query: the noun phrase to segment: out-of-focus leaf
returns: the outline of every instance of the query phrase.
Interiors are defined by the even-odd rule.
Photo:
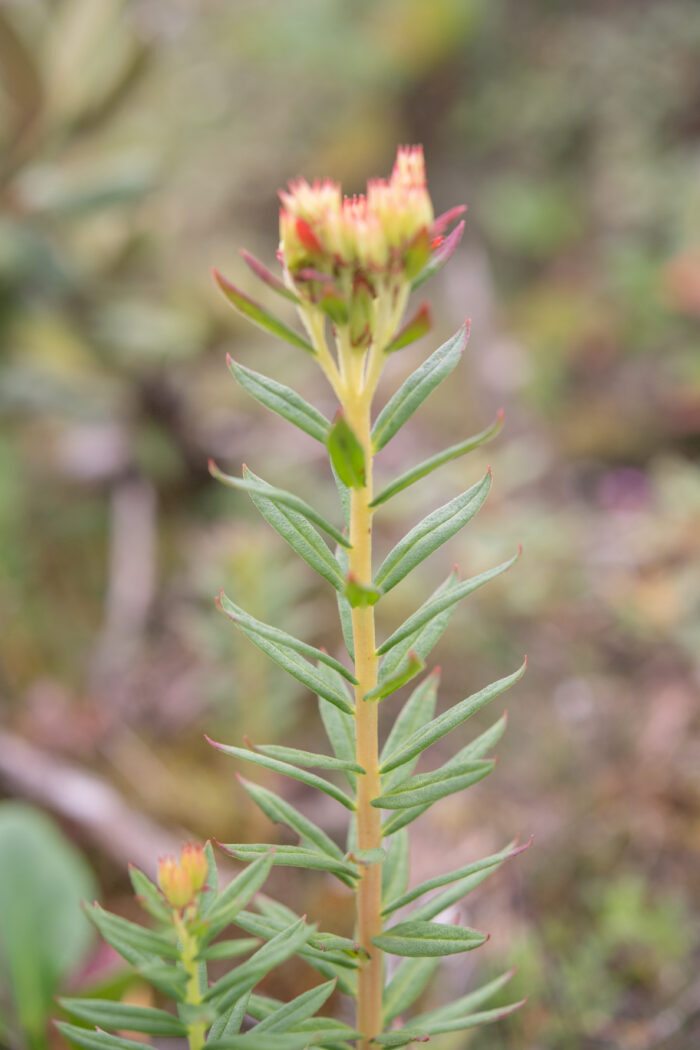
[[[263,329],[314,356],[316,351],[307,340],[269,312],[259,304],[240,291],[215,270],[214,277],[221,289],[237,311]]]

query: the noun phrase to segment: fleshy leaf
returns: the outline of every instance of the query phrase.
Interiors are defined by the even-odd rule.
[[[316,357],[316,352],[309,342],[279,319],[272,315],[263,307],[238,289],[214,269],[214,275],[216,282],[237,311],[263,329]]]
[[[241,387],[257,401],[323,444],[325,444],[331,423],[316,409],[290,388],[264,375],[237,363],[229,356],[227,360],[229,368]]]
[[[327,439],[327,447],[332,464],[340,480],[349,488],[364,488],[366,471],[364,450],[353,430],[347,422],[342,412],[339,410],[332,424]]]

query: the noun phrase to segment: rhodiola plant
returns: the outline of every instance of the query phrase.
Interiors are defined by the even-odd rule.
[[[335,182],[296,180],[281,194],[280,247],[281,279],[246,252],[243,257],[256,275],[295,306],[306,335],[299,334],[216,273],[217,282],[233,305],[249,319],[313,357],[337,397],[338,411],[331,422],[296,391],[229,359],[231,371],[246,393],[326,446],[342,507],[343,523],[334,525],[298,495],[269,484],[244,466],[242,478],[227,475],[212,463],[212,474],[226,484],[248,493],[261,515],[299,555],[335,589],[349,666],[280,629],[258,621],[222,592],[218,606],[252,642],[318,696],[320,713],[334,755],[311,753],[277,745],[213,745],[231,755],[294,778],[327,794],[349,812],[349,831],[345,850],[282,798],[245,780],[242,784],[266,814],[299,834],[299,845],[277,848],[272,863],[331,872],[355,893],[358,952],[353,967],[326,962],[321,969],[357,1000],[356,1021],[363,1045],[400,1046],[420,1037],[467,1028],[500,1017],[516,1006],[484,1011],[479,1007],[505,983],[504,978],[441,1008],[397,1023],[428,983],[440,957],[473,950],[487,939],[486,933],[434,920],[522,847],[513,844],[486,858],[408,889],[408,826],[438,800],[478,782],[494,770],[492,752],[506,725],[503,718],[437,769],[414,773],[420,755],[521,678],[526,665],[435,716],[438,672],[425,674],[397,714],[389,697],[425,670],[429,653],[445,629],[457,603],[514,564],[518,554],[468,580],[453,571],[406,621],[378,642],[375,630],[375,605],[423,561],[464,527],[483,505],[491,486],[491,472],[417,523],[375,567],[373,556],[373,519],[387,501],[445,463],[462,456],[496,436],[502,424],[500,414],[487,428],[414,466],[390,482],[374,486],[374,460],[433,390],[457,367],[467,341],[469,323],[423,361],[373,418],[373,401],[386,359],[429,331],[430,315],[424,304],[403,321],[410,295],[449,260],[463,232],[462,206],[434,218],[421,148],[400,148],[391,178],[369,181],[366,195],[347,198]],[[236,858],[254,858],[270,848],[262,844],[232,844],[226,847]],[[379,713],[385,714],[391,730],[380,753]],[[387,982],[385,953],[403,959]],[[343,789],[327,776],[337,770],[346,777]],[[404,909],[434,890],[440,891],[410,911]]]

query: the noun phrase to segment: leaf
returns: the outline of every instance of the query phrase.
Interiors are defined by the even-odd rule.
[[[124,947],[140,955],[148,955],[176,960],[180,958],[179,947],[164,937],[139,925],[107,911],[95,903],[85,908],[86,914],[97,927],[104,938],[121,953]],[[125,955],[126,960],[134,963],[134,960]]]
[[[273,865],[304,868],[311,870],[320,870],[342,875],[347,879],[353,879],[357,878],[357,872],[350,866],[317,851],[298,846],[288,845],[276,845],[272,853],[273,859]],[[240,860],[248,861],[271,851],[268,844],[251,844],[247,843],[227,844],[221,843],[221,849]]]
[[[414,757],[462,723],[492,699],[501,694],[522,677],[527,667],[527,657],[520,668],[514,673],[495,682],[450,708],[412,735],[399,750],[388,756],[382,763],[380,773],[386,773]]]
[[[243,994],[230,1010],[223,1013],[214,1021],[208,1033],[206,1043],[236,1035],[240,1032],[241,1025],[248,1009],[249,1001],[253,997],[249,994]]]
[[[211,909],[218,898],[219,884],[218,874],[213,849],[210,841],[207,841],[204,846],[204,853],[207,864],[207,875],[205,885],[202,892],[200,908],[205,916]]]
[[[383,809],[405,809],[415,806],[430,805],[436,801],[473,785],[489,774],[496,764],[492,761],[479,760],[465,763],[459,768],[448,769],[444,766],[431,772],[414,776],[400,783],[389,791],[372,800],[370,805]]]
[[[480,481],[463,493],[428,515],[404,536],[388,555],[378,570],[374,582],[385,593],[390,590],[426,558],[446,542],[474,517],[485,501],[491,486],[491,474],[489,470]]]
[[[168,998],[180,1004],[184,1003],[186,995],[187,978],[183,971],[176,966],[164,963],[152,956],[141,956],[140,960],[136,960],[134,964],[142,977],[160,991]],[[117,949],[124,958],[128,958],[123,948]]]
[[[283,322],[267,311],[259,304],[239,290],[214,269],[213,275],[220,288],[238,312],[265,330],[314,356],[316,352],[309,342]]]
[[[354,761],[346,761],[313,752],[309,752],[281,745],[255,745],[255,749],[263,754],[307,768],[316,768],[343,771],[351,771],[357,773],[362,773],[366,771]]]
[[[307,945],[323,951],[330,952],[340,957],[340,953],[349,953],[353,958],[342,957],[346,966],[357,967],[356,957],[360,954],[366,955],[355,940],[323,931],[318,931],[314,929]],[[293,910],[280,902],[264,895],[260,895],[256,903],[264,916],[270,919],[280,928],[300,918]]]
[[[323,792],[342,804],[352,812],[355,807],[354,802],[336,786],[316,775],[297,768],[291,764],[270,758],[257,752],[216,742],[205,736],[209,743],[217,749],[233,757],[237,757],[291,777]]]
[[[244,249],[239,252],[246,263],[255,275],[275,291],[292,302],[296,305],[300,301],[296,294],[286,286],[282,280],[274,275],[265,265],[248,251]]]
[[[446,463],[456,459],[474,450],[494,438],[502,430],[503,420],[503,413],[499,412],[496,421],[478,434],[462,442],[455,444],[425,460],[401,475],[379,493],[371,502],[370,507],[375,508]]]
[[[488,935],[467,927],[455,926],[440,923],[420,921],[409,921],[398,924],[382,934],[372,938],[372,943],[382,950],[395,955],[414,957],[435,957],[465,952],[478,947],[488,939]]]
[[[349,573],[349,559],[347,551],[341,547],[336,547],[335,556],[343,581],[343,586],[337,589],[336,597],[344,642],[351,660],[355,662],[352,616],[352,609],[346,593]]]
[[[429,1029],[431,1035],[436,1035],[444,1033],[465,1030],[485,1024],[498,1021],[520,1009],[527,1001],[524,999],[514,1003],[494,1009],[452,1019],[448,1021],[433,1022]]]
[[[187,1035],[187,1028],[180,1019],[163,1010],[135,1005],[114,1000],[94,999],[59,998],[59,1003],[69,1013],[96,1026],[135,1031],[153,1035],[177,1037]]]
[[[408,377],[382,410],[376,420],[372,432],[372,445],[375,452],[379,452],[398,431],[434,389],[453,371],[459,360],[467,343],[469,327],[466,322],[454,336],[439,348]]]
[[[249,492],[251,499],[262,516],[292,548],[306,562],[339,592],[344,590],[346,582],[344,574],[340,571],[338,562],[316,530],[302,514],[277,504],[257,493]]]
[[[162,895],[156,885],[139,869],[129,864],[129,877],[137,900],[146,911],[154,918],[162,922],[171,922],[171,911],[165,902]]]
[[[348,575],[345,591],[345,595],[351,608],[365,607],[374,606],[381,596],[382,592],[373,586],[366,586],[359,583],[350,575]]]
[[[268,1015],[256,1028],[256,1036],[265,1031],[289,1031],[301,1022],[315,1014],[331,995],[336,987],[337,981],[330,980],[301,994]]]
[[[484,882],[489,875],[496,871],[503,861],[459,880],[431,898],[427,902],[411,912],[411,918],[418,921],[428,921],[443,914],[446,910],[462,899]]]
[[[268,789],[252,783],[239,776],[239,780],[246,791],[270,820],[276,823],[282,823],[299,835],[302,845],[313,845],[316,849],[337,860],[343,860],[342,851],[324,831],[293,807],[290,803]]]
[[[358,685],[357,680],[352,672],[326,652],[302,641],[282,630],[259,621],[228,598],[222,590],[216,604],[226,615],[238,625],[244,627],[283,648],[287,648],[302,655],[325,664],[333,669],[353,685]]]
[[[387,1025],[410,1006],[424,990],[438,966],[438,958],[408,958],[400,963],[385,990],[383,1001],[383,1023]]]
[[[431,651],[442,635],[449,622],[455,607],[451,608],[433,618],[425,625],[406,637],[403,641],[393,646],[389,652],[383,655],[379,667],[378,678],[380,682],[394,673],[412,648],[422,659],[426,660]],[[445,591],[455,587],[459,583],[456,567],[443,583],[433,592],[428,601],[440,595]]]
[[[437,616],[444,612],[485,584],[508,570],[519,559],[520,551],[515,556],[497,566],[478,575],[448,587],[441,593],[434,595],[413,614],[376,650],[380,656],[385,653],[398,643],[412,636]]]
[[[273,861],[272,854],[269,850],[267,855],[251,863],[230,882],[219,895],[206,916],[209,940],[215,936],[233,921],[264,883],[271,869]]]
[[[410,1029],[401,1029],[381,1034],[373,1038],[370,1043],[391,1048],[402,1047],[414,1042],[428,1042],[430,1037],[426,1032],[412,1028]]]
[[[364,702],[380,701],[392,694],[410,681],[425,668],[425,663],[417,653],[410,651],[402,664],[393,675],[386,677],[363,697]]]
[[[219,941],[201,950],[196,957],[196,959],[202,961],[228,959],[235,958],[249,953],[259,947],[259,941],[255,938],[238,938]]]
[[[116,1036],[106,1032],[93,1030],[63,1022],[56,1022],[56,1027],[67,1040],[82,1050],[143,1050],[143,1042]]]
[[[404,705],[394,724],[381,752],[380,765],[385,755],[394,752],[417,731],[430,721],[434,714],[439,680],[439,669],[436,669],[415,688]],[[382,776],[382,789],[386,790],[396,782],[396,774],[389,773]],[[401,778],[404,779],[412,770],[401,767]]]
[[[387,856],[386,851],[383,847],[373,847],[375,848],[363,849],[355,848],[347,854],[347,859],[360,866],[366,867],[385,862]]]
[[[327,439],[327,446],[332,465],[340,480],[349,488],[364,488],[366,481],[365,452],[354,432],[344,417],[343,413],[339,410],[331,426]]]
[[[354,709],[349,713],[324,702],[322,697],[319,697],[319,709],[323,725],[334,753],[340,760],[349,764],[355,761],[355,728]],[[329,685],[334,684],[340,688],[345,688],[341,679],[334,682],[334,672],[327,667],[319,666],[318,671]],[[347,771],[346,776],[352,788],[355,788],[355,775]]]
[[[412,1019],[412,1024],[423,1025],[427,1026],[435,1022],[449,1021],[453,1019],[464,1015],[477,1008],[500,991],[512,978],[516,971],[512,969],[471,993],[454,1000],[446,1005],[421,1014]]]
[[[382,826],[382,836],[393,836],[399,830],[404,828],[427,811],[431,807],[429,802],[419,806],[409,807],[403,809],[395,810]]]
[[[301,919],[273,937],[256,952],[244,963],[233,969],[220,978],[204,992],[203,1001],[214,1003],[218,1010],[226,1010],[243,994],[251,990],[271,970],[296,952],[308,939],[313,930]]]
[[[414,291],[439,271],[446,263],[454,252],[461,238],[465,224],[462,220],[431,254],[430,258],[424,267],[412,281],[411,290]]]
[[[423,303],[412,317],[404,324],[384,350],[386,354],[395,352],[414,342],[429,332],[431,328],[431,314],[429,304]]]
[[[518,847],[511,843],[502,851],[445,874],[427,880],[411,890],[389,901],[382,909],[382,915],[388,915],[410,903],[427,892],[436,889],[487,869],[497,866],[528,848],[531,843]]]
[[[343,546],[350,547],[349,541],[329,522],[318,512],[301,498],[290,492],[274,487],[258,477],[244,465],[243,470],[243,477],[239,478],[226,474],[219,469],[214,462],[209,461],[209,472],[215,479],[232,488],[247,492],[252,495],[256,495],[278,506],[282,506],[296,512],[315,524],[334,539],[338,543]]]
[[[409,865],[409,841],[407,832],[403,831],[392,838],[388,846],[387,858],[382,869],[382,900],[391,900],[405,892],[408,883]]]
[[[325,445],[330,428],[330,422],[316,409],[290,388],[264,375],[239,364],[228,355],[227,360],[229,368],[241,387],[257,401],[278,415]]]

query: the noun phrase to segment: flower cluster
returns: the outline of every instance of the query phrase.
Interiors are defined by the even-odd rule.
[[[208,869],[207,861],[202,847],[188,844],[182,847],[179,863],[173,856],[164,857],[159,861],[158,872],[158,884],[168,904],[177,909],[181,909],[192,903],[205,886]]]

